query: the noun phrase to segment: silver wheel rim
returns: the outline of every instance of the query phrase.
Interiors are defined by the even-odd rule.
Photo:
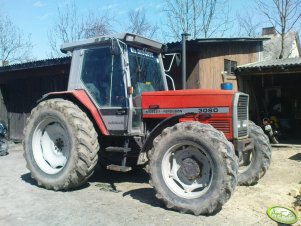
[[[33,133],[32,146],[33,156],[39,168],[44,172],[48,174],[55,174],[59,172],[63,169],[66,164],[67,160],[69,156],[70,144],[68,137],[68,133],[64,126],[59,122],[55,119],[51,117],[47,117],[38,124]]]
[[[200,146],[193,142],[187,142],[175,145],[168,149],[166,153],[164,154],[161,167],[162,171],[163,179],[168,188],[175,194],[180,197],[187,199],[193,199],[201,197],[209,188],[211,184],[213,175],[212,168],[213,170],[213,163],[211,158],[207,152]]]

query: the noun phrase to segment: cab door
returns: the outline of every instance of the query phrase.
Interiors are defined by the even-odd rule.
[[[81,77],[83,83],[90,96],[98,107],[100,113],[106,127],[110,135],[123,135],[127,134],[128,123],[129,107],[125,85],[126,81],[126,75],[123,69],[122,57],[120,53],[112,50],[112,46],[105,46],[85,50],[83,55]]]

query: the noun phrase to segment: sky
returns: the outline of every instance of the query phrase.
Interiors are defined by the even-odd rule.
[[[0,9],[0,13],[7,15],[13,20],[14,24],[20,28],[25,35],[30,33],[33,46],[32,54],[35,59],[44,59],[48,57],[50,50],[48,36],[49,30],[54,26],[54,22],[57,15],[57,11],[58,7],[62,7],[70,2],[72,0],[0,0],[1,7]],[[163,4],[163,0],[153,0],[149,1],[137,0],[74,0],[79,9],[80,13],[84,14],[91,10],[96,14],[108,11],[113,14],[117,21],[125,21],[129,10],[144,9],[146,13],[147,19],[151,21],[152,23],[160,25],[164,22],[164,15],[162,11]],[[248,6],[250,1],[242,0],[230,0],[230,6],[233,12],[238,11]],[[119,31],[123,31],[125,24],[121,25],[115,24],[115,30]]]

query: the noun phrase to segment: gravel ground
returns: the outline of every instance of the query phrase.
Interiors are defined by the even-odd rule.
[[[148,175],[142,170],[124,174],[103,171],[99,168],[86,185],[79,189],[67,192],[57,192],[38,187],[35,181],[30,176],[29,172],[26,168],[21,144],[11,144],[9,155],[0,157],[0,226],[13,225],[13,226],[26,225],[118,225],[230,225],[279,225],[267,217],[266,212],[267,208],[273,205],[281,205],[293,208],[294,197],[288,195],[291,189],[301,189],[301,148],[273,148],[273,158],[271,166],[264,178],[257,185],[250,187],[238,187],[232,197],[224,206],[222,210],[213,216],[196,216],[188,214],[182,214],[165,208],[155,197],[154,191],[148,184]],[[300,221],[294,225],[301,225]]]

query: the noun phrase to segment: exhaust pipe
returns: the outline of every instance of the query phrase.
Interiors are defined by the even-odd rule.
[[[190,34],[186,33],[182,33],[182,89],[185,90],[186,88],[186,41],[188,36],[190,36]]]

